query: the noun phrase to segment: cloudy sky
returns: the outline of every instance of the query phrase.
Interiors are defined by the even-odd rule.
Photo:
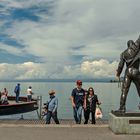
[[[64,78],[98,78],[113,77],[117,68],[120,54],[127,47],[126,43],[129,39],[136,40],[140,33],[139,31],[140,27],[140,0],[65,0],[0,0],[0,79],[33,79]]]

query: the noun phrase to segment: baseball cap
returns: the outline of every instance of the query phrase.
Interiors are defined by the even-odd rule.
[[[76,83],[78,85],[82,85],[82,81],[81,80],[77,80]]]

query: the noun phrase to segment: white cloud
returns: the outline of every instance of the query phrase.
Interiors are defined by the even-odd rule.
[[[46,17],[50,17],[46,20],[47,19],[39,21],[41,22],[23,21],[21,22],[15,21],[13,25],[10,29],[7,29],[6,33],[12,35],[15,39],[20,40],[28,47],[24,48],[33,55],[46,57],[48,59],[53,59],[55,55],[55,59],[62,61],[61,56],[66,59],[70,56],[74,54],[79,55],[87,55],[91,56],[94,55],[97,57],[104,58],[109,57],[112,59],[118,58],[119,53],[123,50],[126,45],[126,40],[131,39],[135,40],[138,35],[139,25],[138,18],[135,19],[133,10],[130,10],[132,3],[137,13],[138,8],[137,4],[131,2],[127,0],[121,1],[117,1],[107,0],[102,2],[95,0],[76,0],[78,1],[72,0],[58,0],[57,2],[56,0],[53,8],[52,6],[53,14],[50,16],[46,14]],[[81,45],[86,46],[82,49],[80,49],[75,52],[74,48]],[[29,7],[35,3],[31,0],[27,3]],[[139,3],[139,1],[135,0],[135,1]],[[25,3],[24,1],[22,2],[19,3]],[[43,2],[48,2],[44,0]],[[42,7],[40,4],[40,9]]]
[[[4,63],[0,64],[0,79],[33,79],[44,78],[42,77],[46,76],[46,70],[44,66],[44,64],[30,62],[26,62],[22,64],[12,64]]]
[[[65,75],[69,75],[69,77],[75,78],[77,76],[89,78],[97,78],[114,77],[115,75],[115,74],[118,62],[116,61],[114,61],[110,63],[109,61],[102,59],[101,60],[91,61],[85,61],[80,64],[81,65],[73,66],[65,66],[63,73]]]
[[[131,0],[119,0],[115,1],[109,0],[59,0],[30,0],[25,2],[25,0],[13,0],[13,2],[10,0],[1,0],[7,7],[22,8],[29,8],[39,4],[40,9],[47,7],[47,2],[52,1],[54,2],[51,8],[51,15],[43,13],[33,13],[41,17],[41,20],[37,22],[29,21],[30,20],[17,21],[17,20],[12,23],[11,28],[6,29],[5,33],[19,41],[25,46],[24,53],[26,53],[44,58],[44,64],[39,64],[43,67],[40,71],[41,75],[47,75],[47,77],[57,78],[64,77],[62,78],[81,76],[81,75],[87,77],[93,76],[97,77],[101,76],[105,77],[112,76],[116,70],[116,66],[117,62],[113,60],[119,59],[119,58],[121,52],[126,48],[126,44],[127,40],[132,39],[136,40],[139,34],[139,26],[140,20],[139,16],[140,0],[129,1]],[[29,70],[28,72],[27,68],[24,64],[25,69],[23,74],[23,67],[20,75],[16,76],[16,78],[32,77],[33,73],[37,73],[35,77],[41,78],[39,71]],[[79,60],[78,64],[72,65],[75,60],[72,59],[73,55],[80,56],[85,56]],[[100,59],[102,60],[92,62],[93,58],[96,59]],[[113,63],[109,63],[108,59],[114,61]],[[47,74],[42,73],[47,69]],[[20,50],[16,50],[13,52],[19,51],[20,54]],[[8,47],[7,51],[11,49]],[[35,67],[36,70],[39,68]],[[34,65],[36,66],[36,62]]]
[[[3,44],[4,43],[0,43],[0,49],[7,52],[8,53],[13,54],[17,56],[19,55],[23,55],[23,51],[25,50],[18,48],[16,48],[12,46]]]
[[[4,21],[0,21],[0,28],[5,22]],[[0,12],[1,12],[1,11],[0,10]]]
[[[12,8],[26,8],[30,7],[34,5],[38,5],[42,3],[43,2],[48,2],[52,0],[11,0],[13,1],[9,0],[1,0],[1,5],[5,6],[7,9]]]
[[[115,76],[115,72],[118,62],[115,61],[110,63],[109,61],[101,59],[102,60],[96,61],[85,61],[78,65],[72,66],[68,65],[63,68],[63,66],[61,69],[63,70],[58,70],[61,68],[59,66],[58,68],[53,70],[51,69],[49,64],[47,63],[40,63],[26,62],[22,64],[10,64],[4,63],[0,64],[0,79],[39,79],[56,78],[60,79],[67,78],[74,78],[78,77],[85,78],[98,78],[113,77]]]
[[[111,77],[115,76],[115,74],[118,62],[116,61],[109,63],[109,61],[102,59],[98,61],[91,61],[93,62],[86,61],[82,63],[81,68],[82,72],[88,76],[91,75],[93,77],[99,77],[97,78],[104,77]]]

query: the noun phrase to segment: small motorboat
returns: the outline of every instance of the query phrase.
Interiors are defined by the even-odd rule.
[[[27,97],[19,97],[19,103],[16,103],[15,100],[15,96],[8,96],[8,104],[0,104],[0,116],[5,115],[19,114],[22,113],[30,112],[38,109],[38,101],[37,99],[33,99],[29,102],[27,102]]]

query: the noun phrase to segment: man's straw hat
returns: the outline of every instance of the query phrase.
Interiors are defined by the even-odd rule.
[[[55,94],[55,90],[51,90],[47,93],[51,94]]]

